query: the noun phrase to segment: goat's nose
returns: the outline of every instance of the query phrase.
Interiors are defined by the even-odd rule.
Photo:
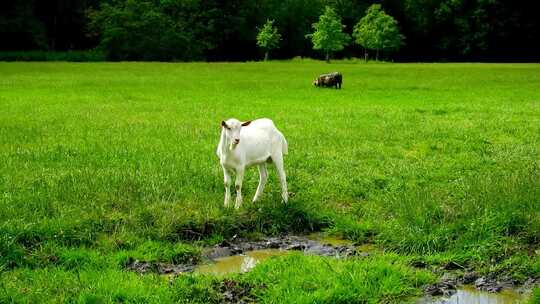
[[[234,140],[236,144],[238,144],[240,140],[241,139],[236,139]]]

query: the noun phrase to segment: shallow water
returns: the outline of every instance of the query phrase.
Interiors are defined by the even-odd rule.
[[[477,290],[471,286],[465,286],[458,289],[456,293],[449,297],[428,298],[428,297],[422,299],[416,302],[418,304],[504,304],[525,303],[527,297],[513,290],[506,289],[498,293],[493,293]]]
[[[354,243],[353,241],[349,240],[336,236],[330,236],[322,232],[314,232],[306,236],[309,240],[313,240],[322,244],[327,244],[333,246],[344,246],[353,245]],[[374,245],[369,243],[366,243],[355,247],[357,253],[370,253],[375,250]]]
[[[310,240],[316,241],[322,244],[328,244],[333,246],[337,246],[352,245],[353,242],[349,240],[343,239],[339,237],[334,236],[330,236],[320,232],[317,232],[306,235],[308,236],[306,237]]]
[[[282,256],[287,254],[287,251],[278,249],[266,249],[262,250],[249,251],[239,255],[230,256],[216,259],[214,263],[201,265],[194,269],[194,273],[214,274],[221,275],[225,274],[246,272],[254,268],[256,264],[269,258],[277,256]]]

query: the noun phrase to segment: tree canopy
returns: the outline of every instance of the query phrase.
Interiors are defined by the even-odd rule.
[[[281,35],[279,33],[277,29],[274,25],[274,20],[268,20],[267,21],[260,30],[257,36],[257,44],[265,50],[265,61],[268,57],[269,50],[277,48],[281,39]]]
[[[330,6],[326,6],[324,13],[319,17],[319,21],[313,24],[312,26],[315,31],[311,34],[306,35],[306,37],[310,38],[313,44],[313,48],[316,50],[323,50],[326,55],[326,61],[329,61],[330,52],[343,50],[343,49],[349,40],[349,36],[342,30],[346,27],[341,23],[341,17]]]
[[[399,29],[396,20],[383,11],[380,4],[374,4],[366,10],[366,15],[358,22],[354,28],[353,34],[355,41],[366,49],[375,50],[376,52],[376,59],[378,59],[379,52],[380,50],[391,51],[395,51],[402,47],[404,36],[399,33]]]

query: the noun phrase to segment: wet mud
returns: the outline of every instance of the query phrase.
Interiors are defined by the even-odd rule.
[[[218,258],[240,254],[250,251],[270,249],[277,249],[285,251],[299,251],[304,253],[323,256],[344,257],[356,254],[356,247],[349,242],[344,241],[343,243],[333,245],[331,241],[325,241],[324,238],[317,240],[312,237],[302,236],[282,236],[280,237],[270,237],[255,241],[243,240],[224,241],[216,246],[204,250],[203,256],[208,259],[212,260]]]
[[[215,284],[214,288],[219,291],[222,297],[219,302],[223,304],[233,304],[231,303],[239,304],[256,303],[256,300],[252,293],[254,286],[250,284],[229,279],[225,279]],[[259,288],[264,288],[264,286],[259,286]]]
[[[522,303],[527,299],[527,295],[519,292],[513,289],[504,289],[497,293],[479,290],[472,285],[466,285],[460,287],[450,295],[441,296],[439,297],[427,296],[422,298],[415,302],[417,304],[507,304]]]
[[[155,273],[160,274],[177,274],[194,271],[195,265],[183,264],[174,264],[158,262],[152,262],[142,261],[135,259],[130,259],[127,264],[126,269],[137,272],[143,274]]]
[[[445,273],[441,279],[437,283],[426,286],[424,290],[425,296],[413,303],[422,304],[441,304],[446,303],[473,304],[502,304],[521,303],[525,302],[530,291],[540,281],[530,278],[522,285],[510,278],[498,277],[494,275],[480,276],[475,271],[468,271],[459,276],[454,275],[450,273]]]

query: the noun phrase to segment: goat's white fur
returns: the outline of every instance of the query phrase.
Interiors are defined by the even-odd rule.
[[[225,194],[224,205],[229,206],[231,198],[230,190],[231,180],[231,172],[235,171],[236,175],[235,186],[237,194],[235,204],[235,208],[239,208],[242,203],[242,196],[241,192],[244,173],[246,168],[254,165],[258,166],[260,177],[259,184],[252,202],[256,202],[262,194],[266,183],[268,174],[266,164],[268,162],[273,162],[279,175],[282,191],[282,198],[285,203],[288,201],[288,194],[283,157],[288,151],[288,145],[286,140],[282,133],[276,128],[272,120],[265,118],[243,123],[233,118],[229,120],[222,122],[222,127],[220,141],[217,148],[217,152],[224,174]]]

